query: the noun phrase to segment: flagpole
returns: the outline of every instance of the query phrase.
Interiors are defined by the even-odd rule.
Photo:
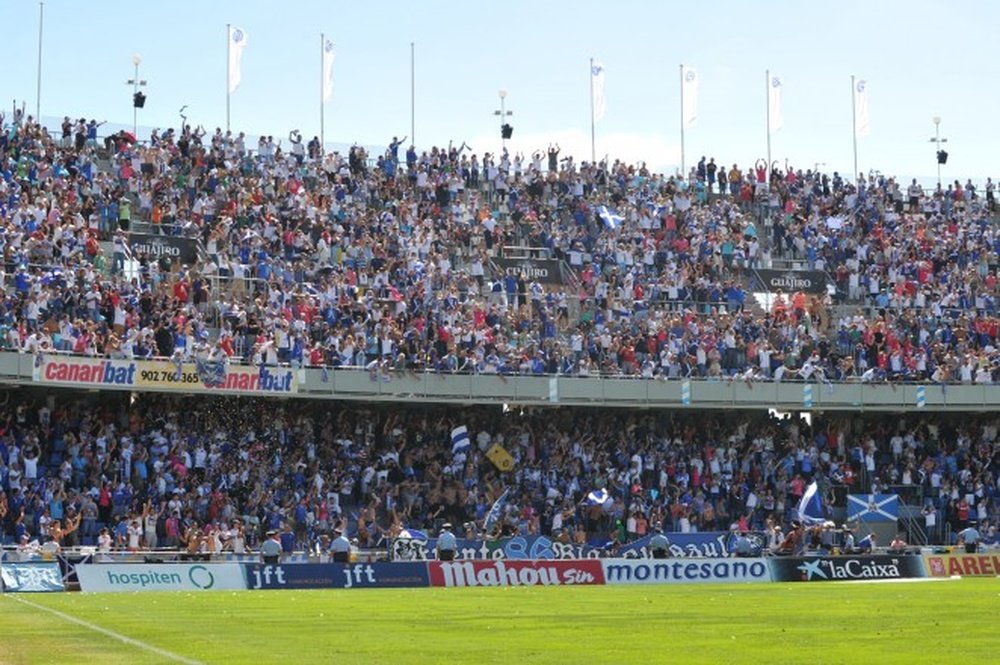
[[[411,42],[410,46],[411,64],[411,127],[410,138],[411,145],[416,145],[415,124],[415,42]]]
[[[229,83],[231,55],[231,24],[226,24],[226,42],[227,46],[226,51],[226,120],[226,128],[227,134],[230,130],[230,83]]]
[[[589,69],[590,91],[591,128],[592,163],[596,161],[595,121],[594,96],[594,78],[593,65],[594,61],[591,56]]]
[[[855,77],[853,74],[851,77],[852,103],[852,127],[853,149],[854,177],[855,183],[857,184],[859,175],[858,166],[857,139],[856,97],[856,88]]]
[[[321,32],[321,46],[320,53],[321,57],[320,66],[320,154],[322,155],[324,151],[325,139],[325,106],[324,93],[325,77],[324,65],[325,41],[325,34]]]
[[[682,179],[684,178],[686,173],[685,164],[685,135],[684,131],[685,127],[684,108],[684,65],[680,63],[680,107],[681,111],[680,116],[680,140],[681,162],[681,170],[680,174]]]
[[[767,129],[767,150],[766,181],[769,187],[771,167],[771,149],[770,100],[770,77],[769,70],[766,70],[765,75],[766,111]]]
[[[41,81],[42,79],[42,54],[43,34],[44,2],[39,2],[39,18],[38,41],[38,60],[37,69],[36,92],[36,122],[41,123],[40,110]]]

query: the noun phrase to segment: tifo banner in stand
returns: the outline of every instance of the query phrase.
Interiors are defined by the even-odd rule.
[[[242,590],[246,588],[242,566],[234,563],[215,564],[209,563],[169,563],[165,564],[82,564],[75,567],[82,591],[87,592],[168,591],[193,591]]]
[[[258,394],[291,394],[297,391],[297,371],[286,367],[226,365],[224,371],[208,374],[193,363],[182,363],[180,367],[170,361],[117,360],[45,354],[33,369],[33,380],[40,383],[54,383],[93,388],[107,387],[111,388],[173,390],[186,392],[215,391]]]
[[[0,564],[0,587],[5,592],[60,592],[65,590],[62,576],[58,562],[34,562],[32,563],[6,563]]]
[[[247,588],[251,590],[264,589],[366,588],[408,588],[429,586],[427,564],[420,562],[405,563],[345,563],[266,565],[244,565]]]
[[[513,259],[509,258],[494,258],[493,262],[507,274],[522,275],[527,282],[534,281],[544,284],[565,284],[562,266],[562,262],[554,259],[526,258]]]
[[[825,295],[827,291],[826,286],[826,275],[823,271],[791,270],[785,271],[769,269],[757,269],[756,272],[763,287],[770,292],[782,291],[786,293],[802,292],[820,295]]]
[[[132,233],[129,238],[129,245],[133,256],[137,258],[146,255],[153,260],[157,260],[166,257],[171,259],[175,265],[179,263],[185,265],[193,265],[198,261],[197,241],[191,238],[176,236],[167,236],[151,234]]]
[[[628,544],[614,548],[558,542],[544,536],[517,536],[498,540],[475,540],[461,539],[457,541],[456,551],[460,559],[494,560],[507,559],[578,559],[607,557],[644,558],[650,557],[649,542],[652,536],[639,539]],[[729,557],[734,550],[735,534],[728,532],[699,532],[695,533],[667,533],[670,557]],[[397,538],[390,545],[390,555],[393,561],[414,561],[435,559],[436,537],[425,540],[409,538]],[[749,537],[754,548],[759,552],[764,539],[762,534],[753,531]]]
[[[896,556],[875,555],[871,556],[849,556],[777,557],[770,559],[773,580],[779,582],[792,582],[796,581],[811,582],[857,580],[883,580],[917,578],[926,577],[922,558],[918,556]]]
[[[587,560],[516,561],[466,561],[444,562],[434,561],[427,563],[431,586],[442,587],[567,585],[585,585],[604,584],[604,576],[601,561]]]
[[[771,574],[766,560],[762,558],[714,558],[712,559],[684,559],[678,560],[656,559],[602,559],[605,584],[657,584],[678,583],[771,582]]]
[[[925,557],[927,573],[929,577],[950,577],[954,575],[967,576],[986,576],[991,577],[1000,576],[1000,554],[943,554],[939,555],[929,555]]]

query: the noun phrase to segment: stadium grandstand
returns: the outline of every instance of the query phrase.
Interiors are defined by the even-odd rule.
[[[750,168],[702,159],[686,174],[668,176],[620,162],[587,163],[551,147],[531,154],[475,154],[463,144],[418,151],[395,142],[375,156],[359,146],[329,154],[293,133],[286,151],[269,136],[251,144],[243,134],[180,127],[139,139],[126,131],[99,138],[97,122],[69,118],[51,131],[23,114],[3,118],[0,136],[0,246],[3,250],[0,376],[7,384],[0,408],[1,540],[12,556],[70,548],[212,556],[252,552],[275,530],[287,556],[323,555],[336,531],[346,532],[365,557],[391,556],[394,542],[453,523],[467,540],[539,536],[613,555],[654,533],[760,533],[758,548],[778,550],[803,517],[797,508],[814,480],[829,520],[796,549],[842,545],[852,494],[899,496],[891,526],[915,545],[952,544],[967,525],[977,523],[984,544],[995,543],[1000,363],[994,185],[956,182],[930,190],[881,175],[857,178],[759,163]]]

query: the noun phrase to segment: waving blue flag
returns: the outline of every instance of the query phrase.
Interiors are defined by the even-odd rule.
[[[508,487],[493,504],[485,518],[483,527],[484,531],[489,532],[492,528],[499,520],[506,505],[510,489]]]
[[[805,525],[820,524],[826,521],[824,508],[822,502],[822,498],[818,490],[818,484],[814,481],[808,487],[803,495],[798,507],[799,520]]]

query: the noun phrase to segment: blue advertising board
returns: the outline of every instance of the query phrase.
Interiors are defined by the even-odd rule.
[[[0,567],[0,579],[2,579],[2,588],[4,592],[60,592],[65,590],[63,579],[58,563],[54,562],[32,562],[28,563],[3,563]]]
[[[243,565],[247,588],[251,590],[266,589],[375,588],[405,588],[430,586],[426,563],[407,563],[331,563],[275,565],[247,564]]]

